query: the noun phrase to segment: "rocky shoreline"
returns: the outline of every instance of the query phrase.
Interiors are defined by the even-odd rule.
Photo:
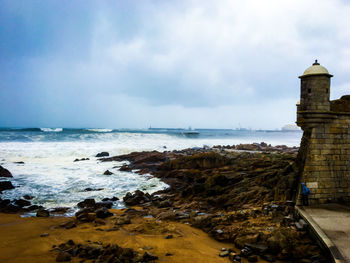
[[[78,203],[79,210],[73,218],[58,225],[60,229],[70,229],[92,224],[101,234],[101,244],[89,245],[93,249],[83,252],[88,256],[84,258],[93,262],[146,262],[156,260],[157,255],[133,252],[128,252],[130,257],[122,260],[123,248],[116,254],[111,253],[109,248],[114,246],[116,252],[118,244],[104,244],[103,239],[104,233],[123,231],[127,227],[138,221],[138,229],[133,230],[134,235],[139,231],[154,234],[159,231],[163,234],[169,232],[158,229],[164,222],[174,222],[191,226],[202,230],[215,240],[232,245],[223,247],[217,254],[217,258],[223,258],[230,262],[302,262],[307,263],[328,262],[327,258],[309,235],[306,223],[294,215],[294,203],[298,182],[297,147],[273,146],[262,143],[258,144],[244,144],[233,146],[219,146],[187,149],[179,151],[149,152],[136,152],[125,155],[110,157],[105,153],[97,156],[101,162],[118,162],[125,161],[129,163],[120,167],[120,171],[131,171],[143,174],[151,174],[169,185],[168,189],[151,194],[145,193],[139,190],[125,195],[123,201],[129,208],[122,210],[116,214],[110,211],[114,200],[105,199],[100,203],[90,198]],[[19,200],[0,200],[0,212],[21,212],[36,211],[37,216],[49,216],[52,212],[40,207],[31,207],[30,200],[24,198]],[[56,260],[61,262],[63,257],[68,261],[75,256],[80,256],[79,248],[88,244],[77,245],[72,241],[74,245],[59,244],[52,250],[58,252]],[[165,236],[172,240],[173,233]],[[63,213],[65,209],[57,209]],[[92,250],[98,245],[98,250]]]

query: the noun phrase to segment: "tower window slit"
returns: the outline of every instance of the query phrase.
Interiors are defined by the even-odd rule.
[[[309,95],[311,93],[311,89],[309,87],[308,91]]]

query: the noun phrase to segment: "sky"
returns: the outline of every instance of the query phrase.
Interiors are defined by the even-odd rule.
[[[300,82],[298,78],[316,59],[333,74],[331,92],[332,100],[350,92],[350,1],[344,0],[187,0],[116,0],[112,1],[102,0],[25,0],[2,0],[0,6],[0,127],[73,127],[128,128],[167,127],[220,128],[245,127],[255,129],[276,129],[296,121],[296,105],[300,95]]]

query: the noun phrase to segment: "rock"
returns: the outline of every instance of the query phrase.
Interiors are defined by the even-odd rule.
[[[261,244],[251,244],[247,243],[243,246],[250,248],[254,253],[260,254],[264,254],[267,250],[269,248],[265,245]]]
[[[122,217],[117,217],[116,222],[115,220],[115,225],[121,225],[130,224],[131,222],[130,218],[127,216],[120,216]]]
[[[113,173],[108,170],[107,169],[104,173],[104,175],[112,175]]]
[[[17,201],[16,199],[14,203],[18,206],[20,207],[29,206],[31,205],[31,202],[28,201],[23,199],[18,199]]]
[[[0,192],[6,190],[14,189],[15,188],[10,181],[0,181]]]
[[[167,200],[163,200],[165,201],[161,201],[158,205],[157,204],[158,208],[162,208],[171,207],[173,205],[172,202],[171,202]]]
[[[78,203],[77,205],[79,208],[94,207],[95,207],[95,200],[93,199],[86,199],[83,201]]]
[[[44,233],[39,236],[41,237],[46,237],[50,235],[48,233]]]
[[[146,194],[143,192],[139,190],[136,190],[133,195],[129,191],[123,198],[123,200],[126,205],[131,206],[142,204],[146,203],[151,201],[151,197],[147,192]]]
[[[148,262],[153,261],[158,259],[158,257],[146,251],[143,255],[142,258],[142,262]]]
[[[90,213],[94,213],[95,211],[95,209],[90,207],[86,208],[84,208],[75,213],[75,217],[80,221],[86,222],[90,222],[90,218],[88,214]]]
[[[173,237],[174,236],[170,234],[166,236],[165,239],[172,239]]]
[[[27,200],[29,200],[33,199],[33,196],[28,195],[24,195],[23,198]]]
[[[113,202],[111,201],[101,201],[103,202],[99,202],[95,203],[95,208],[98,208],[105,207],[109,209],[111,209],[113,205]]]
[[[37,217],[49,217],[50,215],[49,211],[44,209],[39,209],[36,214]]]
[[[252,255],[253,251],[249,248],[248,247],[244,247],[241,251],[241,255],[244,257],[250,257],[248,256]]]
[[[51,208],[50,213],[57,214],[63,214],[67,213],[70,209],[69,207],[57,207],[52,209]]]
[[[131,168],[127,165],[123,165],[118,169],[121,171],[131,171]]]
[[[219,256],[222,257],[228,257],[230,253],[229,251],[223,251],[221,252],[220,252]]]
[[[27,211],[32,211],[37,210],[42,208],[44,207],[36,205],[32,205],[27,208],[29,210]]]
[[[11,178],[13,177],[11,173],[6,169],[4,168],[0,165],[0,177],[4,177]]]
[[[89,187],[84,189],[85,192],[92,191],[100,191],[105,189],[103,188],[91,188]]]
[[[70,229],[76,227],[75,221],[73,220],[60,224],[60,227],[67,229]]]
[[[259,233],[246,233],[242,232],[244,233],[239,233],[234,242],[237,247],[242,248],[247,243],[256,243],[259,237]]]
[[[101,152],[97,154],[96,157],[108,157],[109,155],[109,153],[107,152]]]
[[[252,256],[248,256],[247,259],[249,262],[257,262],[258,261],[258,257],[255,255],[250,255]]]
[[[88,213],[87,216],[89,222],[94,221],[95,220],[97,216],[96,213]]]
[[[105,207],[101,207],[103,208],[100,208],[95,211],[97,219],[98,218],[106,218],[112,216],[113,214],[109,212],[107,208]]]
[[[18,162],[13,162],[16,164],[26,164],[22,161],[16,161]]]
[[[59,253],[56,258],[56,262],[64,262],[71,261],[71,256],[68,252],[63,251],[59,252]]]

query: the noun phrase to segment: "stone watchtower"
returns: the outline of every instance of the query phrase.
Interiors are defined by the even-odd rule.
[[[301,171],[301,182],[305,182],[311,192],[309,200],[311,204],[342,201],[350,201],[350,96],[344,96],[338,100],[330,101],[330,80],[333,76],[329,74],[328,70],[319,64],[316,59],[314,64],[305,70],[302,76],[298,77],[301,79],[301,93],[300,102],[297,106],[297,125],[301,127],[304,132],[298,158],[299,158]]]

